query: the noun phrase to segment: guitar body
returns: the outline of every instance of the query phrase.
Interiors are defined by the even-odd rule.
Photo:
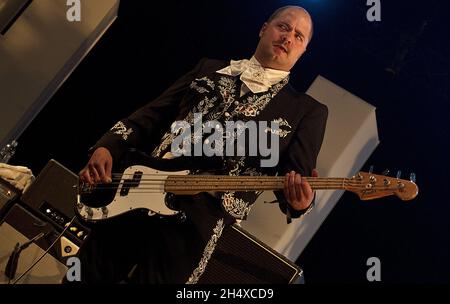
[[[91,191],[87,194],[81,194],[77,195],[76,212],[84,221],[93,222],[101,221],[116,217],[122,214],[138,210],[146,210],[150,215],[173,216],[180,212],[170,208],[166,196],[164,185],[168,176],[173,175],[182,176],[187,175],[189,171],[162,171],[150,167],[139,165],[135,165],[127,167],[121,176],[114,177],[111,184],[104,184]],[[156,167],[164,167],[166,163],[171,163],[170,169],[177,167],[176,162],[147,159],[146,163]]]

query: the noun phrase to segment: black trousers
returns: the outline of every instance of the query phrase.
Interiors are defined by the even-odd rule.
[[[186,219],[149,217],[146,212],[129,213],[108,221],[95,224],[89,237],[80,249],[81,273],[82,283],[92,284],[99,283],[127,283],[150,284],[172,283],[181,284],[186,282],[198,264],[203,254],[204,249],[212,234],[218,219],[223,218],[226,225],[232,224],[235,220],[221,210],[219,201],[206,194],[200,194],[193,197],[180,197],[177,201],[177,205],[186,215]]]

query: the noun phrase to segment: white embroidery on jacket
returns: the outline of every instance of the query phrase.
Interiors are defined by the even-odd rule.
[[[133,132],[133,129],[131,128],[127,128],[127,127],[122,121],[118,121],[110,130],[115,132],[112,133],[122,136],[123,140],[127,140],[129,135]]]
[[[276,119],[271,121],[274,122],[278,124],[278,128],[277,129],[273,129],[269,127],[266,128],[265,131],[267,133],[269,132],[273,134],[277,135],[282,138],[284,138],[288,135],[287,134],[291,133],[291,130],[287,130],[288,128],[291,129],[293,129],[292,128],[286,120],[281,118]]]
[[[202,258],[201,258],[197,267],[193,272],[186,283],[187,284],[196,284],[200,278],[203,274],[210,259],[213,253],[224,228],[224,222],[223,218],[218,220],[211,236],[203,252]]]
[[[222,205],[226,212],[235,218],[243,219],[247,216],[250,211],[250,204],[242,199],[234,197],[235,192],[224,192],[221,197]]]

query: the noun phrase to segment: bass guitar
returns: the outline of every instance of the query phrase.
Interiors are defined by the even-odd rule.
[[[160,162],[155,160],[151,161],[146,160],[145,163],[152,165],[132,165],[119,174],[113,174],[112,182],[107,184],[90,185],[85,183],[79,183],[76,207],[76,211],[83,220],[91,222],[101,221],[119,216],[132,211],[143,209],[148,211],[150,215],[173,216],[181,212],[171,207],[167,199],[167,194],[182,195],[194,195],[201,192],[242,191],[254,191],[283,190],[285,176],[240,176],[218,175],[188,175],[188,171],[163,171],[156,168],[155,163]],[[414,181],[415,175],[411,175],[411,180],[407,180],[364,172],[360,172],[351,178],[339,177],[306,177],[313,190],[327,190],[336,189],[350,191],[357,194],[361,200],[369,200],[394,195],[405,201],[414,199],[418,193],[418,188]],[[110,192],[108,198],[99,205],[99,201],[88,202],[83,199],[96,192]],[[173,162],[172,159],[164,162]]]

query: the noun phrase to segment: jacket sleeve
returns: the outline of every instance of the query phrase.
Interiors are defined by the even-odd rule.
[[[328,115],[328,110],[326,106],[315,101],[313,106],[300,121],[288,147],[282,158],[278,167],[278,172],[281,177],[292,170],[299,173],[303,176],[311,176],[312,171],[316,166],[317,157],[321,147],[325,131],[326,123]],[[297,218],[306,213],[312,208],[315,202],[311,203],[310,207],[304,210],[296,210],[291,207],[284,196],[283,191],[274,191],[280,206],[282,212],[286,213],[288,223],[290,223],[292,218]]]
[[[136,111],[126,118],[120,120],[109,130],[102,136],[94,146],[89,149],[89,155],[99,147],[104,147],[108,149],[115,160],[120,159],[128,148],[135,148],[142,151],[149,151],[153,144],[154,146],[156,140],[155,135],[168,128],[182,109],[182,108],[188,106],[182,103],[183,97],[186,93],[192,81],[196,78],[204,63],[208,59],[201,59],[195,68],[180,78],[164,92],[158,97]]]

